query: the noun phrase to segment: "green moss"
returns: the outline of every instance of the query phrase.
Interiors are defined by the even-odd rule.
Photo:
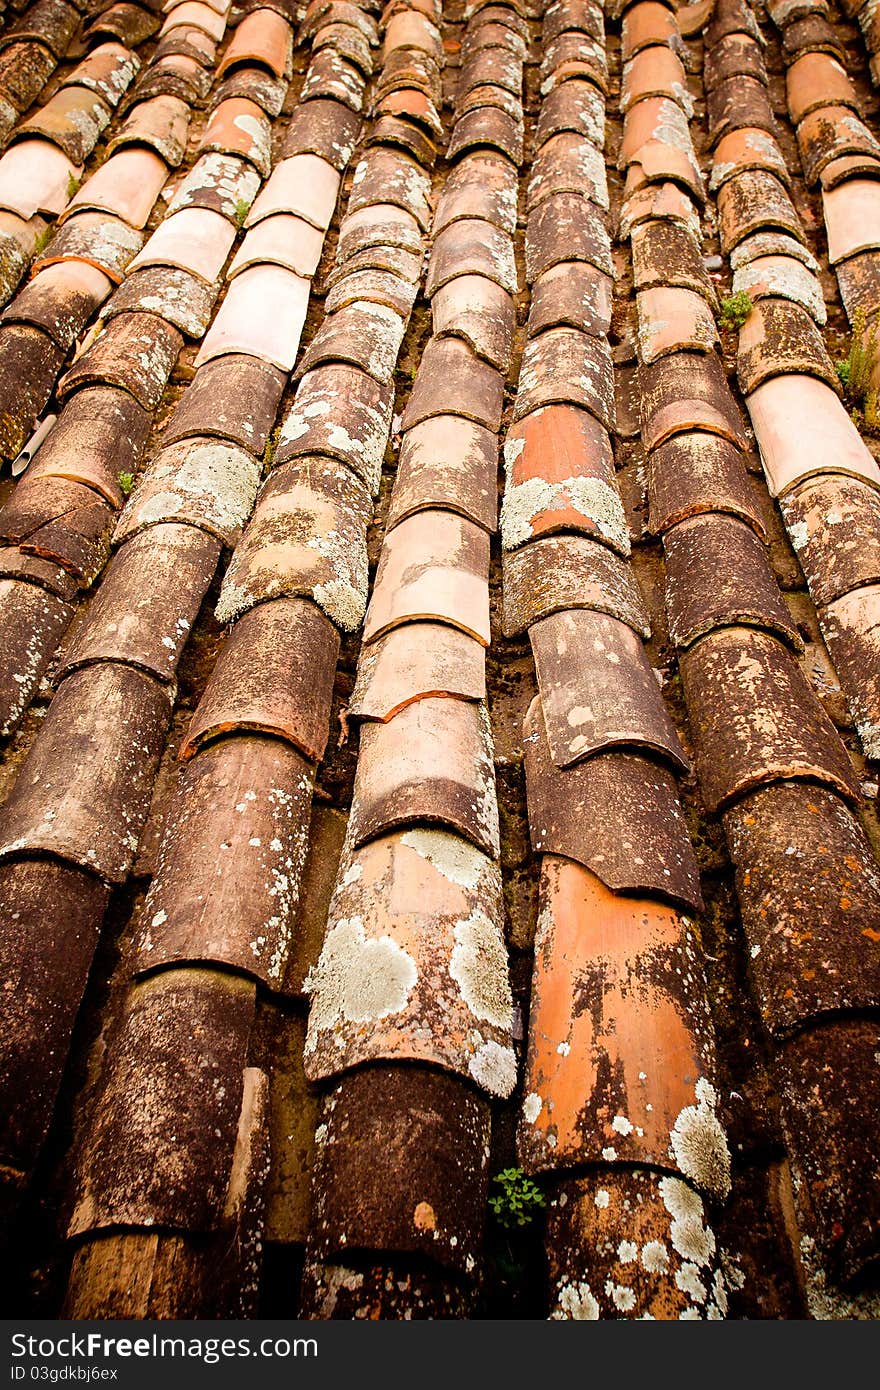
[[[751,299],[746,291],[740,291],[721,300],[719,319],[721,327],[725,329],[737,330],[742,327],[749,315],[753,306]]]

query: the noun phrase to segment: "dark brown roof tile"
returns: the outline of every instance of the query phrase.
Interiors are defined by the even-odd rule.
[[[259,175],[253,166],[234,155],[213,152],[200,155],[190,171],[177,186],[167,211],[168,216],[189,207],[205,208],[220,213],[232,221],[236,221],[236,208],[240,210],[242,203],[251,205],[260,185]]]
[[[214,741],[185,766],[169,808],[155,874],[140,917],[133,965],[138,973],[177,963],[215,963],[256,978],[271,989],[280,987],[291,945],[292,917],[306,851],[313,773],[300,754],[282,740],[246,735]]]
[[[767,77],[761,45],[749,35],[738,32],[727,35],[706,49],[704,72],[704,81],[707,91],[711,92],[723,82],[737,76],[746,75],[767,85]]]
[[[763,523],[754,503],[743,456],[732,444],[716,435],[694,431],[677,435],[652,452],[649,463],[650,477],[648,492],[650,505],[649,526],[653,533],[660,535],[687,518],[711,513],[728,514],[739,518],[763,538],[765,534]]]
[[[66,405],[49,435],[44,441],[28,473],[29,478],[44,477],[59,477],[91,487],[115,507],[122,506],[123,496],[118,480],[120,472],[134,473],[142,455],[150,429],[150,416],[127,392],[100,386],[77,392]]]
[[[57,564],[26,553],[19,548],[0,545],[0,579],[21,579],[69,602],[75,599],[82,585]]]
[[[643,443],[649,451],[676,435],[694,430],[702,430],[719,435],[741,448],[747,447],[741,417],[729,390],[721,361],[714,353],[703,354],[681,353],[662,358],[651,366],[643,368],[640,373]]]
[[[717,1241],[701,1197],[680,1179],[655,1172],[604,1167],[592,1174],[563,1181],[548,1204],[546,1237],[551,1319],[653,1319],[661,1321],[723,1319],[729,1306]]]
[[[115,514],[105,499],[90,487],[58,476],[29,476],[23,478],[0,514],[0,539],[20,545],[24,551],[59,564],[83,584],[91,583],[106,561]]]
[[[708,118],[713,143],[731,132],[745,128],[760,129],[776,138],[778,130],[765,84],[752,77],[742,75],[732,77],[722,82],[707,95]]]
[[[63,0],[37,0],[36,4],[28,6],[24,14],[7,26],[0,40],[0,49],[18,43],[26,39],[35,39],[48,48],[57,60],[63,59],[74,37],[80,21],[77,7]]]
[[[865,1182],[865,1173],[874,1171],[877,1163],[877,1133],[866,1098],[869,1078],[874,1078],[880,1034],[873,1018],[845,1018],[792,1039],[782,1050],[776,1072],[784,1110],[784,1131],[813,1215],[812,1235],[819,1255],[839,1281],[855,1282],[875,1266],[877,1257],[878,1201],[876,1185]]]
[[[740,331],[737,361],[737,374],[741,390],[746,396],[773,376],[794,375],[815,377],[839,391],[839,378],[827,352],[822,336],[813,319],[801,306],[787,299],[770,298],[757,300]]]
[[[325,363],[349,363],[371,376],[381,385],[388,385],[392,379],[406,326],[402,315],[386,305],[367,301],[357,301],[337,310],[326,318],[297,366],[296,375],[300,376]],[[337,291],[343,282],[337,282]]]
[[[553,136],[563,131],[571,131],[584,136],[599,148],[604,145],[605,129],[605,104],[601,91],[590,82],[576,79],[571,79],[562,83],[542,101],[535,130],[535,145],[536,151]]]
[[[613,275],[609,237],[601,210],[582,196],[569,193],[559,193],[551,196],[540,203],[529,216],[526,234],[525,260],[527,281],[530,285],[544,272],[556,264],[577,260],[587,262],[606,274]]]
[[[360,125],[359,115],[339,101],[313,99],[297,106],[291,115],[282,143],[282,157],[285,158],[304,153],[312,153],[325,159],[340,171],[347,165],[353,151]]]
[[[217,621],[228,622],[265,599],[299,595],[313,599],[332,621],[345,630],[357,629],[362,621],[367,599],[366,529],[372,514],[371,500],[365,488],[346,467],[327,459],[299,458],[275,468],[263,486],[252,517],[227,569],[216,609]]]
[[[513,418],[518,421],[542,405],[565,403],[582,407],[594,416],[609,431],[614,428],[614,393],[613,372],[607,341],[565,327],[548,330],[527,343],[523,357]]]
[[[631,244],[635,289],[639,291],[662,287],[680,287],[702,295],[713,308],[717,303],[717,292],[705,268],[698,243],[683,225],[663,220],[645,222],[633,230]]]
[[[519,166],[523,157],[523,118],[516,119],[497,107],[481,107],[464,115],[457,120],[448,150],[448,159],[454,159],[470,150],[484,148],[496,149],[509,158],[514,165]]]
[[[109,38],[117,40],[128,48],[136,48],[160,29],[160,19],[138,4],[120,0],[88,23],[83,32],[83,41]]]
[[[784,1036],[809,1021],[842,1010],[875,1008],[880,994],[880,969],[875,940],[880,927],[880,877],[872,851],[853,811],[828,789],[799,783],[782,783],[759,789],[724,812],[724,823],[737,873],[737,891],[750,950],[750,967],[765,1024],[775,1036]]]
[[[488,1104],[458,1080],[426,1068],[385,1067],[357,1072],[343,1080],[328,1096],[319,1132],[314,1183],[316,1210],[309,1248],[318,1259],[349,1258],[361,1251],[379,1251],[416,1256],[464,1274],[473,1269],[480,1248],[487,1188],[490,1115]]]
[[[106,322],[118,314],[130,311],[141,311],[157,314],[189,338],[200,339],[207,330],[220,286],[208,287],[203,280],[186,271],[171,267],[146,267],[136,271],[119,287],[103,310],[102,316]]]
[[[656,677],[639,635],[627,624],[603,612],[577,609],[548,616],[529,628],[551,757],[563,769],[606,748],[644,748],[669,761],[675,768],[687,772],[690,768],[666,708]]]
[[[784,522],[807,580],[812,599],[818,605],[824,605],[852,590],[869,583],[880,582],[880,497],[877,490],[857,479],[839,475],[820,475],[795,485],[780,501]]]
[[[212,1230],[221,1223],[239,1122],[247,1048],[255,1001],[255,985],[229,974],[191,970],[163,972],[131,989],[108,1062],[90,1131],[85,1137],[75,1175],[76,1202],[68,1231],[72,1236],[111,1226],[150,1227],[156,1225],[192,1231]]]
[[[182,760],[192,757],[204,743],[226,733],[242,730],[271,734],[290,741],[310,762],[318,763],[323,755],[329,733],[330,701],[339,647],[338,632],[320,610],[305,600],[283,598],[260,604],[243,615],[225,643],[178,752]]]
[[[124,883],[133,863],[171,713],[169,691],[153,679],[124,665],[101,663],[73,674],[61,684],[50,706],[39,740],[35,743],[0,814],[0,852],[5,858],[24,852],[45,852],[87,869],[110,882]]]
[[[455,277],[436,290],[432,299],[432,322],[436,337],[460,337],[477,356],[505,374],[510,367],[516,316],[512,295],[481,274]]]
[[[348,205],[349,214],[381,204],[396,205],[412,215],[423,229],[427,229],[430,218],[429,208],[430,176],[402,152],[373,147],[364,154],[354,171],[352,189]]]
[[[168,523],[185,523],[215,536],[226,545],[235,544],[253,506],[261,476],[261,465],[246,451],[223,440],[196,437],[165,447],[152,457],[137,480],[137,486],[116,527],[115,539],[118,544],[148,527]]]
[[[57,375],[66,354],[45,332],[25,324],[10,324],[2,332],[3,353],[0,357],[0,401],[4,402],[0,422],[0,457],[11,460],[17,456],[29,438],[37,420],[51,396]]]
[[[611,277],[584,261],[569,261],[557,264],[540,275],[533,284],[528,323],[528,337],[534,338],[547,329],[567,326],[600,338],[607,334],[611,320]]]
[[[27,1171],[36,1159],[48,1130],[55,1098],[67,1058],[71,1034],[87,980],[110,890],[95,876],[53,860],[38,859],[10,863],[0,867],[0,955],[4,979],[8,982],[4,1004],[4,1026],[0,1043],[0,1155],[3,1162]]]
[[[484,705],[450,698],[425,698],[408,705],[388,723],[364,722],[360,735],[360,750],[350,825],[355,848],[394,828],[424,824],[446,826],[495,859],[499,854],[499,835],[491,738],[487,714]]]
[[[12,140],[37,136],[50,140],[77,165],[84,164],[110,120],[112,112],[101,96],[85,87],[64,86],[32,116],[17,127]]]
[[[880,758],[880,678],[878,674],[878,656],[880,652],[880,585],[875,584],[854,590],[833,600],[819,614],[824,638],[841,683],[865,755],[872,759]]]
[[[527,207],[530,211],[546,198],[558,193],[577,193],[586,196],[606,211],[609,205],[606,172],[602,153],[586,138],[566,130],[553,137],[542,146],[534,161],[527,191]]]
[[[835,30],[824,15],[814,13],[796,17],[784,26],[782,37],[783,56],[787,61],[804,53],[827,53],[842,62],[844,57],[844,50]]]
[[[390,432],[394,397],[392,384],[382,385],[360,370],[341,363],[322,366],[304,375],[300,382],[293,405],[282,423],[275,460],[279,465],[299,456],[325,454],[346,463],[374,494],[378,489],[381,467]]]
[[[784,232],[798,240],[804,240],[801,221],[784,187],[774,175],[762,169],[750,169],[739,173],[723,184],[718,193],[718,207],[722,248],[728,254],[745,238],[758,231],[768,229]]]
[[[666,604],[670,634],[677,647],[685,647],[721,626],[753,627],[776,634],[797,653],[803,650],[803,641],[785,605],[769,565],[764,545],[754,530],[735,516],[707,513],[682,521],[663,535],[667,577]]]
[[[606,613],[644,635],[648,635],[649,625],[642,599],[629,565],[605,545],[581,535],[540,536],[514,551],[505,551],[503,557],[503,631],[505,636],[514,637],[548,615],[572,609]]]
[[[35,276],[0,315],[0,323],[28,323],[48,334],[58,346],[67,352],[94,312],[110,292],[111,283],[107,276],[93,267],[77,262],[62,262]]]
[[[463,275],[478,275],[488,278],[510,294],[516,294],[518,286],[512,241],[510,236],[490,223],[478,218],[456,220],[437,234],[429,259],[425,292],[429,297],[455,277]]]
[[[449,414],[450,402],[454,402],[454,413],[496,432],[500,424],[503,402],[504,377],[502,373],[477,357],[464,341],[453,338],[430,339],[424,350],[414,385],[402,417],[402,429],[408,430],[417,424],[434,416]]]
[[[129,312],[113,318],[100,335],[63,376],[58,385],[58,394],[62,400],[84,385],[97,384],[119,387],[129,392],[144,409],[155,410],[160,401],[169,377],[184,343],[179,331],[157,315],[140,312]]]
[[[404,435],[400,447],[394,486],[387,521],[389,530],[407,517],[424,509],[442,509],[458,513],[488,531],[494,531],[497,524],[497,478],[498,444],[494,434],[482,426],[456,415],[437,415],[415,426]]]
[[[116,284],[121,282],[133,257],[140,252],[143,244],[143,233],[130,227],[121,219],[104,214],[82,211],[73,216],[63,224],[45,251],[34,260],[34,272],[68,260],[80,262],[98,269]]]
[[[880,143],[864,123],[847,107],[826,106],[804,117],[797,129],[798,146],[807,182],[811,185],[817,182],[823,171],[829,164],[845,155],[867,156],[873,160],[880,156]]]
[[[851,801],[859,802],[860,794],[855,772],[842,742],[791,653],[773,636],[753,629],[732,627],[714,631],[680,656],[680,669],[688,704],[702,794],[708,809],[716,810],[759,786],[784,779],[805,778],[826,784]]]
[[[13,732],[34,695],[51,657],[74,612],[71,606],[43,587],[17,579],[4,578],[0,580],[0,736],[6,737]]]
[[[763,298],[786,299],[804,308],[820,328],[827,322],[827,312],[819,281],[810,269],[798,258],[790,256],[764,256],[755,258],[734,273],[733,294],[745,291],[754,303]]]
[[[762,129],[740,128],[722,137],[715,150],[709,184],[710,190],[715,192],[731,179],[749,170],[761,170],[771,173],[787,187],[791,186],[791,177],[782,152],[775,138]]]
[[[192,382],[178,403],[163,433],[163,443],[169,444],[191,436],[212,435],[238,443],[256,457],[262,456],[274,420],[285,382],[285,374],[271,364],[240,354],[227,354],[207,362],[198,369]]]
[[[433,225],[435,237],[456,220],[464,218],[480,218],[512,236],[516,229],[518,188],[516,172],[507,160],[487,151],[475,151],[468,159],[462,161],[451,169],[438,199]]]
[[[156,150],[169,166],[176,167],[182,162],[185,153],[189,120],[189,108],[181,99],[169,96],[160,96],[138,104],[125,119],[122,126],[108,143],[108,155],[129,145],[146,145]]]
[[[702,909],[699,874],[678,799],[675,781],[668,769],[651,760],[628,753],[604,752],[563,770],[554,765],[539,697],[530,705],[523,726],[530,837],[534,853],[563,856],[592,871],[613,893],[658,894],[696,913]]]
[[[398,275],[395,271],[375,268],[352,269],[349,262],[344,268],[345,273],[337,277],[333,286],[327,293],[324,306],[327,316],[354,305],[376,304],[392,311],[405,321],[408,317],[418,293],[418,283],[409,278]],[[269,226],[268,221],[260,226]]]
[[[80,666],[106,661],[125,662],[167,682],[173,680],[181,654],[217,565],[221,548],[219,540],[189,525],[165,525],[153,527],[132,538],[119,550],[107,570],[85,618],[65,651],[60,668],[61,677]]]

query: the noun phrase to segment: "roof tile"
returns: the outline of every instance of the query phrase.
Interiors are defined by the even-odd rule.
[[[488,647],[490,637],[488,581],[489,538],[485,530],[457,514],[439,510],[418,510],[387,531],[364,625],[364,642],[371,642],[394,626],[420,618],[448,622]]]
[[[628,564],[605,545],[581,535],[539,536],[515,551],[506,551],[503,556],[503,632],[506,637],[515,636],[549,615],[571,609],[606,613],[641,634],[648,636],[649,625],[640,592]]]
[[[424,621],[391,629],[374,642],[361,648],[356,682],[349,704],[349,714],[362,719],[377,719],[385,723],[415,700],[446,695],[469,700],[484,700],[486,696],[485,659],[483,646],[475,639],[448,624]]]
[[[440,509],[458,513],[488,531],[494,531],[497,523],[497,480],[498,443],[494,434],[482,426],[456,415],[437,415],[415,426],[404,435],[400,447],[394,485],[386,525],[389,530],[414,513],[426,509]]]

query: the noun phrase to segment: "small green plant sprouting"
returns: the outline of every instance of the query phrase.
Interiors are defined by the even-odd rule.
[[[280,437],[281,425],[274,428],[267,438],[263,458],[263,470],[266,474],[273,466]]]
[[[872,435],[880,433],[880,408],[878,404],[878,389],[871,385],[875,370],[877,347],[877,326],[867,329],[867,314],[864,308],[858,308],[853,317],[851,341],[847,357],[835,363],[836,370],[842,386],[845,402],[849,406],[852,419],[859,428]]]
[[[127,497],[132,491],[134,484],[134,474],[130,472],[120,472],[117,479],[123,495]]]
[[[233,208],[233,214],[236,227],[240,229],[243,227],[248,215],[250,209],[250,205],[249,201],[243,198],[238,198],[235,202]]]
[[[507,1230],[525,1227],[531,1224],[540,1209],[545,1206],[545,1198],[539,1187],[518,1167],[511,1167],[498,1172],[493,1179],[493,1183],[499,1190],[489,1198],[489,1205],[498,1223]]]
[[[72,199],[80,188],[82,180],[76,177],[73,173],[69,173],[67,183],[67,196],[68,200]]]
[[[33,254],[35,259],[41,256],[48,246],[53,234],[53,228],[50,226],[46,226],[43,231],[35,238]]]
[[[720,308],[720,324],[723,329],[738,330],[743,326],[753,306],[751,299],[747,292],[742,290],[721,300]]]

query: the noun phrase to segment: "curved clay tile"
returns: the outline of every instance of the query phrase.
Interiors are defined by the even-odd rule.
[[[216,964],[276,989],[283,981],[291,944],[292,929],[307,841],[308,812],[314,773],[298,751],[279,739],[248,734],[214,740],[184,767],[170,805],[152,883],[143,907],[135,948],[134,969],[139,975],[168,965]]]
[[[563,770],[556,767],[551,756],[541,701],[536,697],[527,711],[523,726],[530,838],[534,852],[567,857],[593,872],[612,892],[657,894],[694,913],[702,909],[699,875],[671,773],[660,764],[638,753],[607,751]]]
[[[666,606],[670,636],[677,647],[684,648],[715,629],[731,626],[753,627],[773,633],[799,654],[805,644],[785,604],[769,565],[764,544],[754,530],[736,517],[708,513],[684,520],[665,532],[663,540],[666,565]]]
[[[179,749],[179,758],[188,759],[213,738],[242,729],[286,739],[312,763],[321,761],[329,735],[330,701],[340,638],[332,624],[313,604],[301,599],[280,598],[256,606],[241,617],[221,651],[206,688]]]
[[[564,533],[538,537],[514,551],[505,551],[503,555],[503,610],[502,625],[505,636],[514,636],[551,615],[570,610],[588,610],[609,615],[643,636],[649,635],[650,624],[638,586],[627,562],[607,546],[582,535]]]
[[[520,1161],[529,1172],[564,1169],[584,1163],[635,1164],[678,1173],[708,1197],[725,1198],[730,1188],[730,1155],[717,1112],[719,1101],[714,1084],[714,1048],[695,931],[690,920],[671,907],[637,895],[615,896],[589,871],[568,860],[545,855],[542,861],[539,917],[524,1090],[517,1144]]]
[[[483,426],[454,414],[433,416],[408,430],[401,439],[395,480],[386,525],[389,530],[418,511],[440,509],[457,513],[489,532],[495,531],[497,523],[497,486],[496,482],[498,445],[495,435]]]
[[[483,646],[473,638],[445,623],[421,621],[392,629],[360,651],[357,679],[348,707],[350,716],[386,722],[415,700],[443,696],[480,701],[486,699],[485,658]]]
[[[707,805],[714,809],[761,785],[794,777],[807,778],[830,786],[855,805],[861,800],[857,776],[842,741],[791,653],[774,637],[751,628],[721,628],[702,639],[680,657],[680,670],[691,715],[691,727],[702,792]]]
[[[413,827],[344,851],[321,954],[303,986],[311,999],[304,1066],[309,1080],[325,1080],[363,1063],[419,1062],[455,1073],[495,1096],[509,1096],[517,1076],[511,1036],[512,1005],[504,940],[501,883],[498,865],[471,844],[444,829]]]

